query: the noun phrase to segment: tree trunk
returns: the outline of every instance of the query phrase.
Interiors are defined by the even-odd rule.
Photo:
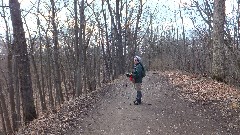
[[[1,120],[2,124],[3,132],[4,135],[7,134],[6,131],[7,133],[6,129],[5,120],[3,112],[2,104],[0,100],[0,112],[1,118],[2,122]],[[1,134],[1,133],[0,132],[0,134]]]
[[[225,0],[214,0],[214,6],[213,23],[213,57],[212,72],[213,78],[218,80],[220,81],[224,81],[225,76],[224,73],[224,31],[225,13]]]
[[[2,85],[0,81],[0,100],[1,106],[0,107],[2,108],[4,117],[5,125],[6,129],[6,133],[9,134],[13,133],[11,126],[9,117],[8,112],[7,106],[6,105],[5,98],[2,92]]]
[[[111,64],[113,72],[112,75],[112,79],[116,78],[118,74],[118,73],[117,69],[118,70],[117,66],[119,63],[118,59],[120,59],[121,58],[117,58],[117,52],[116,52],[118,48],[116,47],[119,47],[115,45],[118,44],[118,38],[117,40],[118,33],[117,26],[115,22],[114,17],[115,15],[113,13],[112,8],[110,4],[109,0],[107,0],[108,9],[111,19],[111,39],[110,39],[112,44],[111,45],[112,55],[111,53],[112,59],[111,58],[112,66]],[[107,39],[109,38],[108,36]]]
[[[180,8],[180,4],[179,3],[179,8],[180,16],[182,23],[182,32],[183,44],[181,49],[182,51],[181,50],[182,56],[182,61],[181,59],[182,63],[181,66],[181,70],[187,70],[187,54],[186,56],[187,52],[187,48],[185,38],[185,31],[184,22]]]
[[[78,0],[74,0],[74,23],[75,21],[74,28],[74,36],[75,34],[74,42],[76,61],[76,65],[77,69],[75,73],[75,80],[76,80],[75,82],[76,86],[75,90],[77,91],[74,92],[74,96],[80,96],[82,92],[82,80],[81,67],[82,67],[80,63],[81,61],[81,53],[79,47],[79,40],[82,41],[78,38],[81,38],[79,34],[78,17],[78,7],[77,9]],[[80,31],[81,33],[81,30]]]
[[[142,13],[142,9],[143,5],[142,0],[140,0],[140,5],[138,11],[136,23],[135,29],[134,33],[133,40],[134,49],[132,53],[132,59],[136,54],[136,53],[138,45],[137,40],[138,36],[137,33],[139,29],[139,24]]]
[[[81,0],[80,9],[80,29],[79,33],[80,31],[79,38],[80,47],[79,54],[80,54],[79,57],[80,57],[79,60],[82,61],[82,64],[79,64],[79,66],[82,65],[83,67],[83,76],[84,90],[85,94],[87,94],[87,67],[86,63],[87,65],[87,59],[86,54],[87,50],[87,46],[85,42],[85,25],[86,25],[84,12],[85,6],[84,8],[85,3],[84,0]],[[83,93],[81,93],[76,94],[79,95]],[[81,69],[81,67],[78,68]],[[78,71],[81,72],[81,70]]]
[[[26,18],[24,18],[24,19],[26,26],[27,31],[28,31],[30,43],[30,58],[32,63],[33,69],[36,79],[36,84],[38,90],[39,90],[38,94],[39,92],[40,99],[40,103],[42,111],[46,111],[47,109],[45,102],[44,95],[43,97],[42,87],[39,74],[38,72],[37,65],[36,60],[35,62],[34,51],[35,39],[32,39],[31,34],[30,36],[30,31],[26,21]],[[39,22],[40,24],[39,20],[37,22],[39,28]],[[41,47],[40,48],[41,50]]]
[[[43,77],[44,73],[43,70],[42,55],[42,36],[40,30],[40,20],[38,15],[37,19],[38,33],[39,37],[39,41],[40,49],[39,47],[40,51],[40,65],[41,81],[43,83],[41,83],[42,99],[42,105],[43,111],[46,110],[47,110],[46,103],[45,94],[45,90],[44,75]],[[41,13],[40,12],[39,8],[41,0],[39,0],[38,3],[37,9],[37,13]]]
[[[64,72],[66,77],[66,84],[68,88],[67,93],[67,99],[69,99],[69,94],[72,94],[73,97],[75,97],[76,91],[76,74],[77,76],[76,68],[77,62],[78,60],[76,56],[76,51],[74,54],[74,49],[73,49],[75,45],[73,44],[71,44],[71,37],[67,37],[69,38],[65,39],[65,43],[69,49],[65,51],[66,55],[66,65],[67,63],[66,69],[65,67],[66,72]]]
[[[236,40],[237,44],[236,43],[237,46],[237,50],[239,47],[240,33],[240,0],[238,0],[238,6],[237,11],[238,15],[237,16],[237,42]]]
[[[51,62],[52,52],[50,46],[49,39],[47,34],[47,30],[45,34],[46,41],[47,43],[46,42],[47,54],[47,71],[46,69],[47,74],[46,77],[47,81],[47,85],[49,96],[49,103],[52,110],[54,107],[54,103],[53,92],[52,77],[51,63],[53,62]]]
[[[103,5],[105,4],[103,2],[105,1],[102,1],[102,7],[103,13],[102,11],[104,19],[105,34],[106,42],[105,40],[106,44],[106,53],[103,55],[105,60],[106,74],[106,82],[109,82],[113,72],[112,71],[112,60],[109,42],[107,23],[106,13],[103,9],[104,9]],[[103,38],[104,40],[103,32],[102,30],[102,50],[103,48],[104,49],[104,44],[105,44]],[[103,54],[104,52],[105,51],[103,50]]]
[[[46,111],[47,109],[46,105],[44,101],[46,100],[44,98],[43,100],[43,95],[42,88],[39,75],[37,68],[37,64],[33,55],[34,53],[33,49],[34,41],[29,41],[31,42],[30,45],[31,43],[31,47],[30,51],[31,49],[31,53],[30,55],[33,67],[33,70],[35,74],[36,80],[37,90],[38,88],[40,99],[40,103],[42,111]]]
[[[121,13],[120,0],[116,0],[116,23],[117,27],[115,28],[117,43],[117,53],[116,51],[117,55],[117,76],[124,73],[125,71],[124,72],[125,66],[124,66],[125,64],[125,56],[123,55],[123,51],[122,36],[121,18]],[[118,66],[121,65],[123,66]]]
[[[97,70],[96,72],[97,76],[96,74],[97,78],[97,81],[98,87],[101,87],[101,71],[100,73],[101,67],[101,57],[97,57],[101,55],[100,50],[101,46],[100,48],[100,44],[98,44],[97,47],[97,56],[95,56],[96,58],[96,69],[97,67],[96,71]]]
[[[54,70],[55,74],[54,78],[56,90],[56,94],[57,102],[60,104],[64,102],[64,101],[61,85],[61,78],[60,69],[59,58],[60,60],[59,53],[59,48],[58,37],[58,33],[57,26],[55,20],[56,15],[55,10],[55,4],[54,0],[50,0],[51,4],[52,16],[51,20],[52,18],[53,34],[54,50]]]
[[[3,12],[3,18],[5,23],[6,29],[6,41],[8,48],[7,47],[8,51],[8,59],[7,63],[8,75],[9,80],[8,83],[9,95],[11,111],[12,123],[12,127],[15,132],[17,129],[17,125],[16,123],[17,119],[15,107],[14,94],[14,90],[13,73],[12,67],[13,65],[13,45],[10,44],[9,29],[8,24],[6,18],[5,11],[4,7],[2,8]],[[2,6],[3,4],[3,0],[2,1]]]
[[[15,92],[16,102],[16,111],[17,117],[16,119],[17,123],[16,127],[17,126],[16,128],[18,129],[18,128],[21,124],[21,116],[20,112],[21,110],[20,106],[21,106],[20,100],[20,96],[19,81],[19,73],[16,54],[15,50],[12,52],[14,53],[13,57],[14,55],[13,60],[13,70],[14,80],[13,80]]]
[[[124,33],[124,46],[123,46],[125,58],[124,71],[128,71],[129,70],[129,66],[127,65],[129,65],[128,58],[129,60],[127,53],[128,38],[127,34],[128,36],[127,31],[128,27],[129,29],[128,18],[128,12],[129,8],[128,10],[128,4],[126,4],[125,11],[125,16],[126,20],[125,18],[125,22],[124,26],[125,24]],[[127,3],[127,0],[124,2]]]
[[[37,118],[34,102],[33,95],[32,85],[30,69],[30,64],[28,56],[27,47],[25,36],[25,34],[21,17],[20,5],[18,1],[19,0],[9,0],[9,4],[11,17],[13,29],[14,44],[16,47],[16,51],[18,56],[19,56],[18,60],[19,76],[21,86],[20,87],[22,97],[23,113],[23,118],[25,123],[29,123],[28,122],[33,120],[33,119]]]
[[[8,49],[8,68],[9,80],[8,85],[9,93],[10,105],[11,109],[12,125],[13,130],[16,131],[17,129],[17,125],[16,123],[17,119],[15,107],[15,102],[14,98],[15,100],[14,92],[13,79],[12,64],[12,56],[13,52],[12,54],[13,49],[11,45],[8,43],[9,44],[8,47],[9,51]]]
[[[67,86],[67,80],[65,72],[63,66],[62,67],[62,72],[61,70],[62,74],[62,78],[64,86],[65,91],[66,95],[65,93],[66,97],[66,100],[69,101],[69,97],[68,92],[69,94]]]

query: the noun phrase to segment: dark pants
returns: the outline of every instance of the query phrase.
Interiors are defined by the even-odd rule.
[[[137,98],[135,98],[139,101],[141,101],[142,95],[141,91],[137,91]]]
[[[139,83],[135,83],[134,88],[135,86],[135,89],[137,92],[136,100],[141,101],[142,96],[141,89],[141,85],[143,84]]]

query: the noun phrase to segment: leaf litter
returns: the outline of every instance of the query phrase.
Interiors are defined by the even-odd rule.
[[[213,117],[219,121],[220,122],[226,123],[228,131],[233,131],[237,134],[239,134],[240,130],[240,89],[235,86],[229,85],[222,82],[219,82],[210,78],[211,77],[204,77],[200,75],[187,73],[188,72],[178,71],[167,71],[159,73],[168,78],[170,83],[178,90],[181,98],[196,104],[200,104],[207,109],[204,111],[212,112]]]
[[[94,108],[94,103],[99,100],[100,100],[102,95],[108,90],[111,85],[112,84],[109,84],[102,87],[102,88],[91,93],[86,96],[79,97],[73,100],[67,101],[64,103],[54,111],[49,112],[51,111],[45,113],[37,119],[36,119],[26,126],[23,127],[19,129],[19,131],[15,134],[21,135],[26,134],[31,135],[42,134],[57,135],[66,134],[71,130],[73,130],[77,128],[81,131],[81,127],[79,124],[83,118],[87,116],[89,111],[93,108]]]
[[[163,73],[163,74],[168,77],[170,82],[177,88],[181,91],[181,95],[185,98],[192,102],[195,102],[200,101],[204,104],[205,103],[217,101],[227,102],[233,110],[234,109],[239,109],[240,95],[240,90],[237,88],[233,86],[220,82],[218,82],[210,78],[200,76],[200,75],[185,73],[181,71],[167,71]]]

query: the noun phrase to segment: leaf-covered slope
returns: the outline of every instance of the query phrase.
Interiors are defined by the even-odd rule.
[[[204,103],[212,101],[221,101],[229,103],[230,107],[237,109],[239,106],[238,102],[240,101],[240,90],[233,86],[228,85],[224,83],[218,82],[210,78],[202,77],[198,75],[195,75],[178,71],[168,71],[163,73],[166,77],[167,76],[172,84],[177,87],[180,87],[179,91],[180,90],[183,97],[193,102],[197,101],[201,101]]]

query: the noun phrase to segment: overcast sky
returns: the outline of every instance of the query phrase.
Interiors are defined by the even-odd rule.
[[[165,28],[171,27],[172,25],[175,26],[181,27],[182,24],[179,13],[177,15],[177,20],[173,20],[174,18],[174,12],[178,12],[179,10],[179,5],[181,9],[185,6],[183,5],[190,4],[190,0],[143,0],[143,2],[146,2],[145,7],[149,6],[150,7],[152,11],[150,12],[154,12],[153,10],[157,11],[156,17],[154,20],[155,25],[159,25],[160,24]],[[37,0],[19,0],[19,1],[21,5],[21,9],[23,9],[22,15],[26,15],[27,14],[27,23],[28,25],[31,29],[31,31],[35,31],[33,30],[36,29],[36,16],[35,16],[30,13],[28,15],[27,12],[33,7],[32,3],[37,4]],[[184,14],[184,11],[182,11],[182,15],[184,18],[184,25],[186,29],[190,29],[194,27],[191,20],[188,15]],[[226,14],[231,17],[231,13],[233,6],[233,4],[236,3],[236,0],[226,0]],[[62,22],[67,19],[66,14],[68,14],[69,13],[66,8],[64,10],[64,7],[58,15],[57,15],[61,21]],[[1,31],[6,28],[5,27],[2,17],[1,19],[0,17],[0,27]],[[44,2],[50,3],[50,0],[40,0],[42,1],[41,5],[44,5]],[[60,7],[63,7],[63,1],[72,1],[70,0],[57,0],[62,2],[60,4]],[[8,0],[3,0],[6,5],[8,5]],[[8,7],[4,10],[9,11]],[[86,1],[90,2],[93,0],[88,0]],[[99,1],[100,4],[100,0],[96,0],[94,1]],[[199,0],[200,3],[203,0]],[[2,12],[2,9],[0,9],[0,12]],[[10,21],[10,16],[9,18],[8,18]],[[131,5],[134,6],[134,4]],[[44,9],[43,7],[42,10]]]

